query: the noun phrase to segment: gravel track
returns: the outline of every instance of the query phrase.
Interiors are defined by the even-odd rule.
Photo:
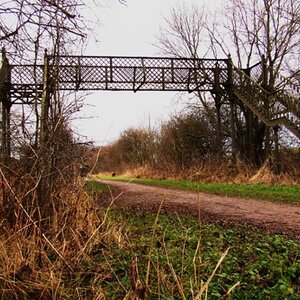
[[[213,223],[223,225],[245,225],[255,227],[260,229],[267,233],[276,234],[280,234],[296,240],[300,240],[300,205],[295,204],[277,203],[264,200],[245,199],[237,197],[230,197],[220,196],[198,192],[184,191],[138,184],[103,180],[98,181],[105,184],[113,188],[114,205],[118,207],[141,211],[148,211],[152,212],[157,211],[161,201],[164,200],[162,212],[166,213],[184,215],[199,216],[199,209],[201,217],[204,223]]]

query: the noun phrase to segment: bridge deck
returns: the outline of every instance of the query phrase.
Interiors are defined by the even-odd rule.
[[[61,90],[87,90],[140,91],[213,91],[217,82],[220,86],[226,84],[228,77],[228,59],[199,59],[177,58],[145,57],[113,57],[91,56],[62,56],[57,59],[49,55],[49,77],[55,84],[55,88]],[[29,98],[34,98],[36,94],[34,91],[41,92],[43,80],[43,65],[11,65],[11,94],[12,98],[20,98],[25,96]]]

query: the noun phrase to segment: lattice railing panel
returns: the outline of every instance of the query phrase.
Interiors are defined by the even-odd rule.
[[[212,90],[214,81],[214,71],[217,66],[220,70],[220,84],[225,84],[227,80],[227,60],[203,59],[167,58],[139,57],[116,57],[62,56],[57,61],[53,58],[49,60],[53,66],[52,73],[52,78],[58,78],[59,89],[66,90],[86,90],[90,89],[97,90],[159,90],[182,91],[199,90],[207,91]],[[202,83],[196,84],[196,80]]]
[[[43,79],[43,66],[39,65],[33,66],[35,65],[14,65],[12,66],[11,67],[11,81],[12,85],[24,85],[29,84],[27,85],[41,84]]]
[[[269,112],[269,110],[266,111],[264,108],[268,100],[268,96],[267,92],[262,89],[256,82],[249,77],[241,70],[237,68],[233,68],[233,80],[234,90],[237,91],[245,97],[245,98],[250,99],[251,103],[253,107],[260,111],[266,117],[264,118],[268,118]]]
[[[172,91],[212,91],[214,87],[216,68],[218,68],[218,80],[221,88],[225,89],[225,85],[228,80],[228,60],[207,59],[170,58],[152,57],[109,57],[87,56],[62,56],[57,59],[49,55],[49,78],[55,85],[56,89],[65,90],[129,90],[157,91],[161,90]],[[42,92],[43,72],[43,65],[36,65],[12,66],[12,67],[12,88],[11,92],[12,98],[21,98],[21,95],[26,95],[29,99],[32,92],[32,99]]]
[[[142,66],[147,67],[170,68],[176,67],[179,68],[183,67],[184,68],[215,68],[217,63],[220,68],[227,69],[227,60],[217,59],[201,59],[179,58],[152,57],[115,57],[93,56],[60,56],[56,61],[56,58],[50,56],[51,64],[54,64],[68,66],[75,66],[79,65],[84,66],[104,66],[111,67],[109,66],[126,67],[140,67]]]
[[[29,104],[41,98],[43,77],[43,66],[39,65],[12,65],[10,69],[11,76],[11,80],[10,93],[13,103],[27,103]]]
[[[277,93],[270,94],[265,90],[256,82],[249,77],[241,70],[234,68],[233,77],[234,90],[241,100],[248,106],[263,120],[268,124],[283,124],[285,125],[295,132],[298,137],[300,133],[300,118],[297,114],[295,108],[293,111],[292,107],[288,106],[297,104],[295,102],[291,102],[287,96],[289,95],[285,91]]]
[[[252,80],[256,81],[257,83],[261,83],[263,79],[263,64],[260,62],[251,67],[249,71],[250,71],[250,74],[249,74]]]

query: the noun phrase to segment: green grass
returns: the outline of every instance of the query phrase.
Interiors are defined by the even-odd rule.
[[[90,192],[97,193],[99,197],[102,193],[103,194],[109,193],[109,189],[107,185],[101,184],[98,182],[91,180],[89,180],[85,182],[85,186]]]
[[[97,278],[98,282],[106,295],[107,299],[124,299],[132,288],[131,266],[133,261],[137,262],[138,272],[137,278],[141,287],[145,286],[147,276],[149,276],[149,288],[145,299],[183,299],[175,279],[181,284],[186,299],[194,299],[201,286],[206,282],[224,251],[229,248],[229,252],[214,276],[207,291],[207,299],[287,299],[292,300],[300,299],[300,242],[288,240],[278,235],[273,236],[262,234],[259,230],[245,227],[230,227],[224,228],[214,225],[205,225],[194,218],[160,215],[155,226],[156,215],[152,214],[115,209],[107,211],[107,220],[108,228],[117,227],[119,231],[115,233],[118,242],[111,242],[104,247],[101,243],[90,250],[93,257],[94,264],[107,272]],[[94,268],[87,267],[86,285],[95,280]],[[91,187],[97,189],[97,193],[106,188],[103,184],[94,182]],[[224,297],[227,291],[238,282],[240,283],[228,297]],[[151,269],[147,272],[148,261]]]
[[[199,226],[198,222],[194,219],[186,217],[182,218],[170,217],[163,215],[159,217],[153,240],[153,246],[150,250],[155,215],[114,210],[109,212],[109,222],[114,223],[116,222],[125,228],[127,247],[119,249],[114,245],[110,248],[103,249],[98,255],[99,264],[107,263],[115,275],[102,282],[102,286],[108,299],[123,299],[131,287],[131,277],[130,266],[136,257],[139,273],[138,277],[140,286],[144,286],[147,275],[147,266],[150,252],[149,291],[145,299],[183,299],[178,289],[172,269],[174,269],[177,279],[181,282],[186,299],[193,299],[192,293],[196,294],[202,284],[206,281],[216,265],[223,252],[230,246],[229,252],[216,273],[209,287],[207,299],[221,299],[234,284],[241,282],[228,299],[300,299],[300,243],[285,239],[279,236],[267,236],[243,227],[223,229],[214,225]]]
[[[242,184],[220,183],[209,183],[193,182],[182,180],[156,179],[130,178],[103,176],[97,176],[98,179],[114,180],[118,181],[129,182],[162,187],[193,191],[198,191],[215,194],[217,195],[232,196],[247,198],[262,199],[274,201],[296,203],[300,203],[300,186],[298,185],[291,186],[277,185],[253,184]]]

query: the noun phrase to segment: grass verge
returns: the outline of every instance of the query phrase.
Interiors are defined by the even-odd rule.
[[[198,191],[215,194],[217,195],[230,196],[268,200],[280,202],[296,203],[300,203],[300,185],[295,185],[288,186],[280,185],[251,184],[212,183],[191,182],[183,180],[163,179],[155,179],[133,178],[126,178],[119,176],[115,177],[98,175],[96,178],[101,179],[136,183],[155,186],[192,191]]]
[[[300,299],[300,242],[288,240],[278,235],[274,236],[265,235],[254,229],[245,227],[232,227],[224,228],[214,225],[203,225],[200,220],[187,217],[177,217],[164,215],[113,209],[109,211],[107,221],[111,224],[118,224],[123,233],[119,248],[114,245],[99,249],[94,258],[101,265],[108,265],[113,275],[101,281],[101,286],[106,295],[107,299],[133,299],[137,294],[139,299],[291,299]]]
[[[126,235],[126,241],[127,247],[121,249],[113,248],[102,249],[98,256],[99,263],[108,263],[114,275],[101,283],[108,299],[129,299],[135,294],[141,295],[140,299],[299,299],[300,293],[300,267],[299,258],[300,244],[290,240],[286,240],[279,236],[265,236],[256,231],[245,228],[231,228],[223,229],[214,225],[201,226],[196,220],[189,218],[177,218],[160,215],[156,221],[156,215],[150,214],[128,212],[114,210],[109,213],[109,222],[122,224]],[[213,273],[218,262],[227,249],[230,249],[217,270]],[[202,288],[202,298],[197,297]],[[205,288],[205,284],[209,279],[209,284]]]

